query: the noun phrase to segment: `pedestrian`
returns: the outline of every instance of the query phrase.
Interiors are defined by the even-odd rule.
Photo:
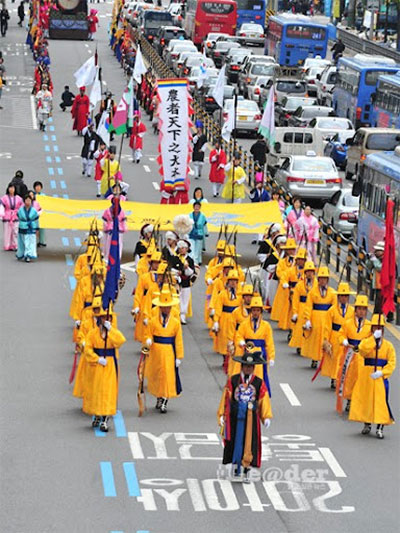
[[[317,244],[319,241],[319,231],[320,229],[318,219],[312,214],[312,210],[310,206],[306,206],[301,217],[296,220],[294,224],[294,228],[296,241],[299,246],[305,246],[315,264],[317,260]]]
[[[381,289],[381,276],[382,264],[384,252],[385,245],[384,241],[378,241],[374,246],[374,252],[367,259],[366,265],[368,270],[373,273],[372,284],[372,288],[374,292],[374,298],[375,302],[374,307],[374,313],[380,313],[382,304]]]
[[[99,20],[97,16],[98,11],[94,9],[91,9],[89,15],[87,16],[88,26],[89,24],[88,31],[88,40],[93,40],[93,36],[95,32],[96,33],[97,29],[97,25],[99,22]]]
[[[191,246],[192,252],[192,257],[195,264],[201,266],[202,264],[202,252],[204,247],[205,238],[208,237],[207,220],[205,216],[201,211],[201,202],[195,201],[193,204],[193,211],[188,215],[193,221],[193,225],[192,229],[189,234],[189,238]]]
[[[9,13],[5,6],[5,3],[4,3],[1,10],[0,11],[0,30],[2,37],[5,37],[7,32],[8,26],[8,21],[10,17]]]
[[[108,417],[116,414],[117,410],[119,381],[119,349],[126,341],[125,337],[117,328],[112,325],[112,309],[104,310],[101,305],[96,311],[97,326],[90,331],[87,337],[85,347],[85,356],[88,364],[86,373],[84,394],[83,399],[83,412],[94,417],[92,421],[92,427],[98,427],[103,432],[108,432]]]
[[[133,258],[136,265],[141,257],[146,254],[147,250],[150,245],[150,243],[154,243],[154,240],[152,239],[154,231],[154,224],[144,224],[140,230],[140,240],[136,243],[135,248],[133,254]]]
[[[143,138],[147,130],[146,126],[144,124],[141,119],[140,111],[134,111],[134,117],[130,139],[129,145],[132,150],[132,162],[139,164],[143,154]]]
[[[38,228],[38,223],[39,215],[35,208],[32,205],[32,200],[30,195],[26,194],[24,198],[24,204],[19,209],[17,213],[19,223],[18,230],[18,247],[16,256],[18,260],[24,260],[25,262],[29,262],[33,259],[37,259],[36,238],[36,232]]]
[[[304,275],[301,280],[300,279],[293,290],[292,301],[292,317],[291,315],[292,329],[289,347],[295,348],[298,355],[300,354],[303,337],[304,311],[308,293],[316,286],[315,275],[315,264],[311,261],[306,261],[304,267]]]
[[[177,243],[180,237],[174,231],[168,230],[165,234],[166,243],[162,250],[162,256],[164,260],[168,263],[170,268],[174,268],[177,264]]]
[[[36,94],[36,104],[37,116],[39,123],[39,129],[42,131],[46,131],[47,124],[48,120],[52,115],[52,106],[53,108],[52,99],[52,95],[48,88],[47,84],[43,84],[40,90]]]
[[[385,318],[380,314],[374,314],[371,321],[371,334],[360,342],[357,356],[359,360],[357,379],[353,391],[349,416],[349,420],[365,423],[361,432],[364,436],[370,433],[372,424],[377,424],[376,435],[379,440],[384,438],[383,430],[385,425],[390,425],[394,423],[394,418],[389,405],[389,379],[396,367],[396,354],[393,344],[384,338]]]
[[[23,199],[28,192],[28,189],[26,185],[23,180],[23,173],[21,170],[17,170],[14,177],[12,179],[10,184],[14,186],[15,188],[15,194]]]
[[[213,190],[213,197],[219,197],[223,183],[224,185],[225,178],[225,166],[227,163],[227,159],[225,151],[222,149],[220,140],[216,140],[214,149],[210,151],[209,161],[211,166],[210,169],[209,180],[212,184]]]
[[[189,314],[189,309],[191,305],[191,286],[193,281],[193,277],[195,273],[195,265],[194,261],[190,255],[190,243],[184,239],[180,239],[177,243],[176,248],[179,261],[177,270],[180,278],[180,314],[181,324],[187,324],[186,318]]]
[[[47,247],[45,233],[45,229],[39,227],[38,234],[38,247]],[[43,186],[42,182],[36,180],[33,184],[33,188],[35,196],[35,197],[45,194],[41,191],[43,190]],[[40,207],[39,215],[40,217],[40,213],[41,209]],[[38,205],[40,204],[37,201]],[[33,204],[34,206],[35,208],[35,204]],[[40,221],[39,224],[40,226]]]
[[[281,197],[281,194],[279,190],[275,188],[273,188],[271,192],[271,200],[273,201],[277,201],[281,213],[282,215],[285,209],[285,204]]]
[[[25,17],[24,6],[24,1],[21,1],[18,7],[17,12],[19,19],[18,25],[21,27]]]
[[[18,210],[24,203],[22,198],[16,194],[16,190],[14,185],[11,182],[7,187],[5,195],[0,198],[0,217],[3,222],[3,249],[6,251],[17,251],[18,226]]]
[[[254,161],[263,169],[266,163],[266,155],[268,152],[268,147],[265,138],[260,134],[258,134],[258,137],[255,143],[250,147],[250,152],[253,156]]]
[[[123,245],[123,235],[127,230],[126,215],[120,204],[120,190],[119,185],[116,185],[115,193],[111,201],[111,206],[103,212],[102,218],[103,220],[103,231],[105,235],[103,251],[104,259],[107,263],[109,254],[115,216],[118,218],[119,242],[119,250],[120,258],[122,257]]]
[[[89,105],[90,107],[89,97],[85,94],[86,88],[83,86],[79,88],[79,94],[75,98],[71,110],[71,114],[74,121],[73,124],[73,130],[77,131],[78,135],[81,135],[82,130],[87,124],[87,120],[89,116]]]
[[[193,145],[192,160],[194,168],[194,178],[197,179],[201,178],[202,168],[204,164],[204,155],[207,148],[207,138],[204,133],[202,121],[196,120],[195,125],[196,129],[196,133],[193,137]]]
[[[267,190],[264,182],[258,182],[253,189],[251,189],[249,196],[250,196],[251,202],[255,203],[260,202],[266,202],[271,200],[270,194]]]
[[[72,106],[74,101],[75,96],[70,90],[68,85],[64,86],[64,91],[61,96],[61,102],[59,105],[63,112],[65,112],[66,108]]]
[[[234,152],[233,157],[233,161],[228,163],[225,167],[227,174],[227,180],[225,184],[221,195],[228,204],[230,202],[235,203],[241,203],[245,196],[245,182],[247,177],[245,172],[240,165],[240,156],[239,152]]]
[[[339,54],[343,54],[344,49],[345,51],[345,46],[342,41],[341,39],[338,39],[332,47],[331,50],[333,52],[332,57],[334,62]]]
[[[96,162],[95,167],[95,172],[94,179],[96,183],[97,188],[97,192],[96,197],[99,198],[101,197],[101,188],[102,172],[101,161],[108,155],[108,151],[105,143],[100,139],[97,150],[94,152],[93,157]]]
[[[291,199],[291,203],[286,209],[283,214],[283,217],[285,221],[285,227],[288,235],[290,235],[295,238],[295,232],[294,227],[297,220],[301,217],[303,213],[301,197],[295,196]]]
[[[162,288],[159,296],[151,302],[159,311],[151,318],[146,329],[146,338],[145,343],[150,349],[145,369],[145,376],[147,380],[147,391],[156,398],[156,408],[164,415],[167,411],[167,406],[169,399],[177,397],[182,393],[182,387],[179,374],[179,368],[184,357],[184,350],[181,325],[179,319],[172,315],[171,309],[179,303],[178,297],[171,292],[169,286],[165,284]]]
[[[101,185],[100,189],[103,196],[105,196],[107,192],[117,181],[120,176],[121,178],[120,167],[119,162],[115,159],[116,151],[116,146],[112,145],[109,148],[108,154],[102,158],[101,163],[102,172]]]
[[[226,358],[227,356],[228,338],[228,334],[230,330],[231,313],[240,305],[242,297],[238,290],[239,278],[238,272],[235,268],[231,268],[226,277],[225,285],[216,297],[214,293],[215,305],[213,302],[213,297],[210,305],[214,311],[213,316],[213,324],[212,329],[214,341],[213,345],[214,351],[220,354]]]
[[[279,280],[279,284],[273,301],[270,318],[274,321],[279,321],[282,315],[282,309],[286,309],[289,301],[289,283],[288,281],[289,271],[294,264],[297,245],[293,238],[288,238],[285,244],[282,244],[281,248],[284,252],[283,256],[279,260],[276,269],[276,275]]]
[[[246,349],[243,355],[234,358],[240,365],[240,371],[229,378],[224,388],[218,411],[219,424],[223,431],[223,442],[224,446],[223,459],[223,464],[232,464],[232,477],[236,480],[242,480],[247,483],[251,483],[250,468],[261,468],[261,423],[269,428],[272,415],[270,400],[266,387],[262,379],[255,375],[255,367],[259,365],[264,366],[266,362],[258,348],[252,349]]]
[[[196,187],[193,192],[193,197],[189,202],[190,204],[194,204],[195,202],[199,202],[202,204],[208,203],[208,201],[204,196],[203,189],[200,187]]]
[[[83,139],[83,146],[81,151],[82,167],[82,175],[86,176],[90,178],[91,176],[94,160],[94,155],[98,147],[100,139],[96,132],[94,128],[94,123],[89,119],[88,125],[83,128],[81,132]]]

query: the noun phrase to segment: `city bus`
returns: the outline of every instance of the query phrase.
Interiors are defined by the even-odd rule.
[[[397,258],[397,263],[399,267],[400,254],[400,145],[394,151],[371,154],[367,156],[358,179],[358,190],[361,194],[357,233],[357,244],[362,247],[369,253],[373,253],[373,246],[379,241],[384,241],[385,231],[386,202],[389,195],[395,201],[394,218],[395,238]]]
[[[213,0],[209,1],[203,0],[188,0],[185,15],[184,28],[188,37],[199,47],[203,42],[206,36],[210,33],[224,33],[230,35],[235,35],[237,20],[237,6],[236,1],[230,0]]]
[[[265,18],[266,0],[237,0],[237,25],[238,29],[243,23],[248,23],[253,22],[262,25],[263,29],[265,26]]]
[[[280,15],[269,17],[266,33],[265,47],[264,51],[265,55],[273,56],[281,66],[297,66],[302,64],[306,58],[320,56],[322,59],[326,57],[329,35],[327,24],[322,24],[314,23],[310,17],[285,13]]]
[[[376,89],[379,76],[389,74],[394,74],[400,70],[400,65],[396,65],[395,61],[386,57],[358,54],[352,58],[340,58],[338,62],[337,75],[337,81],[333,91],[333,106],[337,116],[349,118],[357,129],[362,126],[368,126],[372,124],[373,114],[373,106],[371,98]]]
[[[394,75],[386,75],[378,77],[378,82],[374,100],[372,126],[377,127],[393,128],[400,129],[400,71]]]

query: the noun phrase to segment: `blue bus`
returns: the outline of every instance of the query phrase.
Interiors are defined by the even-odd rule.
[[[374,127],[380,127],[400,129],[400,71],[394,75],[389,75],[379,76],[374,101],[372,125]]]
[[[313,22],[311,18],[303,15],[297,15],[286,13],[279,15],[270,17],[268,23],[266,31],[265,50],[265,55],[273,56],[281,66],[298,66],[302,64],[306,58],[320,56],[322,59],[326,57],[329,35],[327,24],[320,24]]]
[[[394,74],[400,70],[400,65],[396,65],[394,60],[383,57],[358,54],[352,58],[340,58],[338,63],[337,74],[337,81],[333,91],[333,106],[337,116],[348,118],[352,121],[356,128],[363,126],[371,126],[373,118],[373,107],[371,98],[376,89],[379,76],[390,74]]]
[[[265,18],[266,0],[237,0],[237,29],[244,23],[248,23],[253,22],[262,25],[263,29],[265,26]]]
[[[360,206],[357,231],[357,244],[362,247],[369,253],[373,253],[373,246],[379,241],[383,241],[385,234],[385,224],[386,206],[388,195],[395,201],[394,218],[394,227],[397,261],[399,267],[400,254],[400,145],[394,151],[371,154],[366,157],[359,179],[361,184],[361,191]]]

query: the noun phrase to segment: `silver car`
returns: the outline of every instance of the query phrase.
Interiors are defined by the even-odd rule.
[[[257,60],[258,55],[250,58],[246,63],[242,70],[239,74],[238,81],[238,86],[239,90],[245,97],[249,97],[249,86],[253,85],[259,76],[265,76],[270,78],[274,78],[279,68],[279,66],[274,63],[266,61],[261,61]]]
[[[303,156],[290,156],[286,158],[275,174],[275,178],[278,184],[289,190],[292,194],[304,198],[311,198],[324,200],[329,199],[342,188],[342,181],[334,162],[330,157],[318,157],[313,154]]]
[[[358,221],[359,203],[360,198],[352,195],[352,189],[348,188],[344,188],[336,192],[329,201],[325,203],[322,213],[323,220],[328,224],[330,224],[338,231],[346,235],[351,235],[354,228]]]
[[[307,96],[307,86],[306,81],[292,78],[278,78],[275,83],[275,90],[276,98],[277,102],[281,102],[284,96]]]
[[[269,76],[260,76],[255,79],[254,84],[250,85],[247,89],[249,99],[253,100],[260,104],[261,100],[261,94],[263,90],[266,86],[267,86],[268,82],[273,78]]]
[[[174,45],[172,49],[171,49],[166,57],[166,62],[170,67],[175,68],[175,64],[181,53],[189,51],[194,52],[198,52],[196,46],[192,43],[188,41],[182,41],[182,43]]]
[[[261,24],[251,23],[243,23],[238,30],[237,33],[238,36],[241,37],[244,44],[251,44],[263,46],[264,44],[265,38],[263,26]]]
[[[262,116],[259,107],[255,101],[238,98],[237,104],[236,121],[236,132],[249,132],[255,135],[258,130]],[[225,100],[223,111],[223,120],[225,121],[228,116],[228,110],[231,109],[234,104],[234,99]],[[215,120],[219,120],[219,111],[216,111],[214,115]]]

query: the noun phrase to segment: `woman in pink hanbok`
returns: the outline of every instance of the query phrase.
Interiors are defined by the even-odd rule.
[[[301,243],[301,247],[306,248],[314,263],[316,264],[316,247],[319,240],[319,230],[320,228],[318,220],[313,214],[310,206],[306,206],[302,215],[296,222],[294,226],[296,242]]]
[[[6,194],[0,198],[0,217],[3,221],[4,235],[4,241],[3,246],[5,251],[17,251],[18,227],[18,218],[17,214],[18,210],[24,203],[22,198],[15,194],[15,185],[9,184],[6,191]]]
[[[115,209],[115,202],[118,202],[118,208],[117,206],[118,214],[119,238],[119,245],[120,259],[122,255],[123,241],[122,239],[123,233],[127,231],[127,228],[125,212],[122,209],[119,200],[119,193],[117,190],[116,192],[111,200],[111,206],[103,212],[102,219],[103,217],[103,230],[105,235],[103,252],[105,261],[108,261],[108,258],[111,242]]]
[[[289,237],[295,238],[295,233],[294,228],[296,223],[303,214],[302,203],[300,197],[294,196],[292,200],[292,204],[286,209],[283,215],[285,219],[285,228]]]

